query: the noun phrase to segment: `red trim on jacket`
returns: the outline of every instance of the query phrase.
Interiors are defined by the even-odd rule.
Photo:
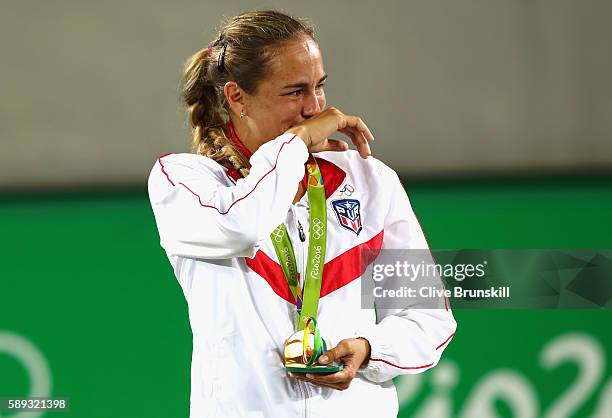
[[[382,362],[394,367],[401,369],[408,370],[421,369],[430,367],[434,365],[434,363],[418,366],[400,366],[383,359],[374,358],[370,358],[369,361],[377,361]]]
[[[361,276],[369,264],[377,257],[383,243],[384,229],[369,240],[350,249],[324,264],[320,296],[323,297],[343,287]],[[260,249],[253,258],[246,258],[246,265],[265,280],[277,295],[291,303],[296,303],[280,265]],[[366,259],[361,260],[363,250],[374,250],[368,253]]]
[[[418,366],[403,366],[397,365],[389,361],[383,359],[375,358],[370,358],[369,361],[377,361],[382,362],[394,367],[401,369],[408,370],[421,369],[430,367],[434,365],[434,363]],[[445,345],[452,339],[455,334],[455,332],[453,332],[446,340],[436,347],[436,351],[438,350]]]
[[[427,244],[432,260],[436,263],[436,261],[431,250],[431,247],[428,242],[427,238],[424,233],[424,231],[419,219],[418,218],[415,212],[415,217]],[[449,312],[449,306],[448,299],[446,296],[444,300],[445,304],[445,310]],[[399,182],[408,197],[408,193],[406,189],[400,178]],[[446,290],[444,282],[441,278],[442,288]]]
[[[320,168],[325,188],[326,198],[329,198],[333,193],[343,182],[346,176],[346,172],[342,169],[333,163],[320,157],[315,157]],[[237,135],[233,124],[230,120],[227,124],[227,129],[229,136],[232,141],[249,160],[252,154],[245,146]],[[234,168],[227,168],[227,174],[236,181],[243,177]],[[307,188],[307,182],[308,174],[305,168],[302,183],[305,188]]]
[[[295,304],[295,299],[292,294],[281,267],[277,262],[273,260],[266,254],[259,249],[253,258],[245,258],[247,266],[263,278],[264,278],[276,294],[290,303]]]
[[[200,196],[189,188],[188,186],[181,182],[177,183],[182,186],[190,192],[196,197],[199,204],[203,207],[208,208],[215,209],[219,214],[224,215],[228,213],[234,205],[247,197],[256,189],[259,184],[264,178],[275,170],[277,166],[279,156],[282,151],[284,146],[292,142],[296,138],[295,134],[291,139],[282,143],[280,148],[276,156],[274,166],[259,179],[251,190],[243,196],[237,199],[230,204],[227,210],[223,211],[216,207],[215,206],[203,204]],[[161,159],[170,154],[165,154],[158,157],[158,161],[161,167],[161,170],[165,175],[167,179],[173,186],[177,186],[170,178],[168,174],[166,173],[164,165]]]
[[[363,275],[368,265],[372,263],[379,253],[383,243],[384,229],[369,240],[352,248],[329,261],[324,265],[321,289],[321,297],[325,296],[337,290]],[[362,259],[362,251],[373,250],[363,255],[366,258]]]
[[[234,180],[234,182],[238,181],[242,176],[238,171],[233,168],[226,168],[226,173],[230,179]]]
[[[453,332],[446,340],[436,347],[436,350],[438,350],[445,345],[452,339],[455,334],[455,332]]]
[[[170,183],[171,183],[172,186],[175,186],[175,184],[170,178],[168,174],[165,170],[165,168],[162,162],[161,163],[161,158],[165,157],[171,154],[172,153],[168,153],[161,155],[158,157],[158,161],[161,167],[161,170],[162,172]]]
[[[329,161],[317,156],[315,157],[320,169],[325,190],[326,198],[329,199],[345,180],[347,173],[341,168]],[[305,169],[305,174],[302,180],[302,183],[305,188],[307,187],[307,180],[308,174]]]
[[[315,157],[320,168],[325,188],[326,198],[329,199],[333,194],[343,183],[346,177],[346,172],[342,169],[333,163],[320,157]],[[235,181],[238,181],[242,176],[234,168],[226,168],[226,174]],[[304,176],[301,181],[305,188],[307,188],[307,180],[308,174],[306,170]]]

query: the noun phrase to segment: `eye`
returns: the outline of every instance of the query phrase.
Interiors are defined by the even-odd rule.
[[[299,89],[301,90],[296,90],[285,94],[286,96],[299,97],[303,92],[303,90]]]

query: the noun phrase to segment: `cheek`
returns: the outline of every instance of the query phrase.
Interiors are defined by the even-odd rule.
[[[325,107],[326,103],[326,97],[324,92],[322,92],[317,98],[319,106],[319,107],[322,111]]]
[[[268,109],[268,112],[263,116],[266,121],[267,130],[268,135],[273,135],[274,137],[281,134],[295,124],[301,120],[301,103],[298,101],[283,101],[275,104],[273,107]]]
[[[297,119],[301,118],[302,105],[301,101],[295,100],[285,104],[283,110],[283,115],[284,115],[282,119],[287,122],[293,123]]]
[[[288,119],[290,114],[293,114],[293,107],[282,101],[271,100],[273,101],[266,102],[256,107],[252,106],[250,109],[251,122],[261,130],[268,134],[272,131],[278,130],[278,126]]]

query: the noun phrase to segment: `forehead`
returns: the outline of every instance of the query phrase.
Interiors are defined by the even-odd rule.
[[[320,78],[324,75],[323,60],[320,50],[316,42],[309,38],[303,38],[285,44],[275,49],[274,54],[270,63],[270,75],[266,81],[270,84],[276,86],[281,86],[298,82],[317,83]]]

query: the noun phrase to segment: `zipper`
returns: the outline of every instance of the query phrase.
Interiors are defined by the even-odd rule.
[[[306,237],[302,226],[297,216],[297,212],[296,210],[295,217],[299,234],[300,242],[298,245],[300,249],[296,251],[299,255],[299,263],[296,259],[296,263],[298,263],[300,275],[302,282],[302,293],[304,289],[306,275],[307,261],[307,255],[305,252],[306,244],[305,246]]]
[[[306,274],[306,267],[305,263],[306,257],[304,253],[304,250],[306,238],[302,225],[298,218],[294,204],[290,208],[293,219],[292,225],[298,233],[299,240],[292,240],[292,243],[295,242],[294,248],[296,259],[296,266],[300,277],[303,282]],[[308,392],[306,382],[297,381],[299,389],[304,401],[303,417],[308,418]]]
[[[308,418],[309,414],[308,413],[307,393],[306,382],[301,382],[303,381],[296,380],[296,387],[297,391],[302,398],[303,396],[303,402],[304,400],[302,412],[298,415],[302,418]]]
[[[302,273],[301,275],[303,288],[302,289],[302,293],[304,292],[305,286],[307,263],[307,254],[306,256],[305,251],[306,244],[305,246],[306,237],[301,223],[297,216],[297,210],[296,212],[296,218],[298,227],[300,242],[299,247],[300,245],[301,261]],[[308,388],[306,382],[299,382],[303,383],[304,395],[304,417],[307,418],[309,417],[308,408]]]
[[[308,418],[309,414],[308,413],[308,393],[307,386],[306,382],[302,382],[300,383],[304,383],[304,388],[305,392],[304,397],[304,418]]]
[[[292,205],[290,209],[293,219],[291,231],[298,236],[299,240],[290,238],[294,248],[296,261],[296,265],[300,279],[303,285],[303,280],[305,276],[306,264],[306,256],[304,252],[305,243],[306,239],[305,233],[301,223],[299,220],[295,207]],[[295,238],[295,235],[292,236]]]
[[[301,242],[305,242],[305,236],[303,228],[298,218],[298,227],[299,235]]]

